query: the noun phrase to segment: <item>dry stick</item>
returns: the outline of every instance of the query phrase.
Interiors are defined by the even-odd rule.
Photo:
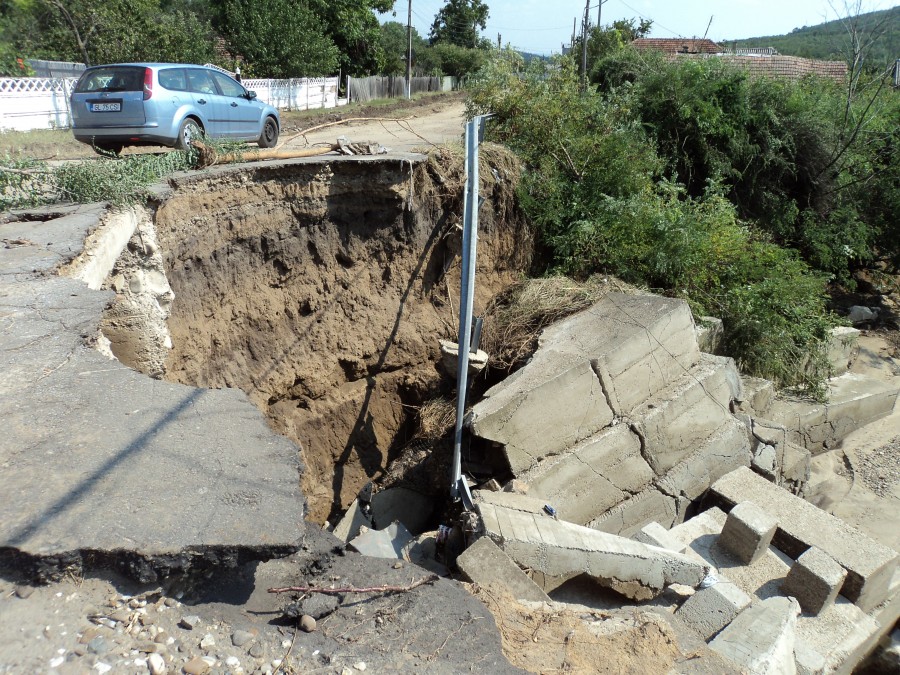
[[[351,122],[364,121],[377,121],[382,122],[389,121],[398,123],[414,117],[398,118],[360,117],[362,118],[350,118],[314,126],[300,131],[295,134],[284,139],[278,144],[278,148],[293,140],[310,132],[338,125],[346,124]]]
[[[439,579],[438,575],[432,574],[417,581],[407,586],[391,586],[387,585],[383,586],[358,588],[357,587],[329,588],[324,588],[304,586],[299,586],[279,588],[269,588],[267,592],[276,594],[293,592],[300,593],[342,594],[347,593],[376,593],[407,592],[423,585],[433,583]]]
[[[9,167],[0,166],[0,171],[10,173],[21,175],[32,175],[49,174],[53,172],[51,170],[29,169],[17,169]]]
[[[278,675],[278,672],[283,669],[289,658],[294,646],[298,632],[299,624],[299,618],[297,623],[294,627],[294,631],[290,646],[287,653],[272,675]]]

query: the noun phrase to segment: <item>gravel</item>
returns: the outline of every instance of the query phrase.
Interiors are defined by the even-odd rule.
[[[860,455],[855,468],[864,485],[880,497],[888,497],[894,487],[900,480],[900,435],[879,448]]]

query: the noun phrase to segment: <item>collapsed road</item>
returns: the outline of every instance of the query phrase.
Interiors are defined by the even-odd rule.
[[[741,379],[731,360],[702,353],[693,319],[683,303],[644,295],[609,295],[592,308],[547,330],[530,364],[486,393],[468,422],[477,436],[466,467],[485,482],[465,535],[471,545],[459,565],[481,603],[454,581],[436,579],[411,561],[446,576],[453,555],[435,556],[435,546],[460,552],[459,530],[432,531],[452,517],[416,471],[412,411],[452,386],[440,369],[440,340],[455,337],[459,290],[460,157],[442,148],[433,154],[303,160],[230,167],[175,177],[145,205],[119,211],[100,206],[58,207],[19,213],[0,226],[0,318],[2,330],[0,474],[14,496],[0,506],[0,638],[6,645],[0,663],[5,671],[196,672],[355,671],[514,672],[504,655],[526,669],[592,670],[606,657],[610,672],[764,672],[774,664],[785,672],[844,672],[871,649],[898,612],[895,552],[855,533],[848,553],[842,524],[809,515],[816,538],[795,530],[785,513],[799,508],[812,454],[893,408],[898,388],[847,374],[833,383],[834,405],[819,409],[773,402],[763,383]],[[487,147],[484,156],[476,309],[517,281],[529,265],[530,240],[514,196],[518,167],[503,150]],[[784,578],[809,570],[828,583],[827,592],[800,600],[811,619],[777,590]],[[791,498],[781,512],[737,518],[767,486]],[[445,488],[449,459],[435,443],[430,471]],[[748,631],[756,616],[773,617],[771,636]],[[733,485],[752,485],[748,467],[767,479],[748,494]],[[708,512],[692,518],[704,493],[716,498]],[[272,587],[304,587],[287,598],[266,593]],[[764,578],[767,595],[754,598],[756,578]],[[739,660],[753,638],[753,659]],[[762,508],[788,498],[766,496]],[[498,581],[479,576],[503,568]],[[528,650],[543,641],[537,662]]]

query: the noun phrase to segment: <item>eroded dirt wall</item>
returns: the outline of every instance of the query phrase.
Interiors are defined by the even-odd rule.
[[[240,387],[265,410],[274,427],[300,444],[307,469],[302,483],[310,504],[310,518],[320,522],[350,502],[363,484],[384,472],[395,437],[414,406],[438,386],[438,337],[455,337],[459,271],[460,159],[445,153],[427,163],[385,158],[312,161],[225,170],[183,181],[157,211],[156,225],[175,299],[169,324],[173,345],[167,364],[167,379],[207,387]],[[530,256],[530,242],[513,199],[516,167],[503,156],[495,153],[496,170],[483,167],[482,192],[488,199],[481,211],[477,306],[521,276]]]

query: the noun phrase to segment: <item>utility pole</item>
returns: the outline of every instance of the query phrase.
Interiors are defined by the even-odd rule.
[[[603,4],[608,0],[601,0],[598,4],[598,16],[597,23],[598,29],[601,25],[602,9]]]
[[[572,35],[570,43],[570,51],[574,48],[574,44],[576,36],[577,18],[576,16],[574,19],[573,17],[573,28]]]
[[[498,34],[497,41],[497,45],[498,51],[502,49],[502,36],[499,32]]]
[[[408,5],[408,43],[406,75],[407,93],[407,99],[411,99],[412,55],[412,27],[411,23],[412,11],[412,0],[409,0]]]
[[[582,87],[581,85],[582,91],[586,90],[587,75],[586,71],[587,67],[587,43],[589,19],[590,0],[586,0],[586,3],[584,15],[582,35]]]

